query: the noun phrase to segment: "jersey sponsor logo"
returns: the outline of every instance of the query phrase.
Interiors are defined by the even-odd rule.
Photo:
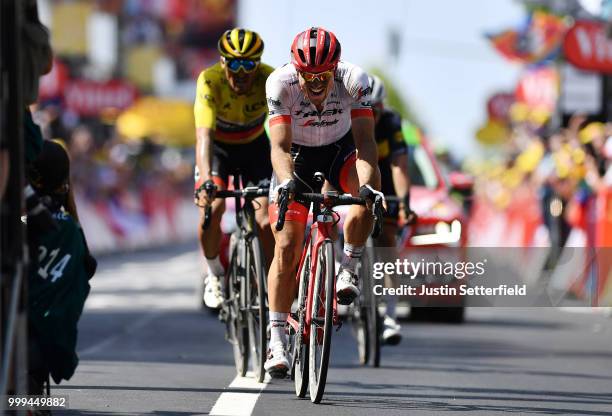
[[[280,100],[274,99],[272,97],[268,97],[270,98],[267,98],[267,101],[270,106],[281,106],[282,104]]]
[[[305,122],[305,123],[300,126],[305,127],[327,127],[332,126],[338,123],[339,119],[335,119],[332,121],[323,120],[319,121],[315,121],[314,119],[312,119]]]
[[[371,91],[371,87],[368,86],[367,88],[363,89],[360,87],[357,93],[357,98],[359,99],[366,95],[370,94],[372,90]]]
[[[316,111],[304,112],[302,110],[298,110],[293,114],[296,116],[302,115],[302,118],[306,118],[315,116],[319,116],[321,117],[326,116],[330,116],[334,115],[341,114],[343,113],[343,109],[339,108],[341,109],[332,109],[324,110],[321,114]]]
[[[342,103],[339,101],[328,101],[327,103],[328,105],[335,104],[341,105],[340,104]]]
[[[309,102],[301,101],[300,104],[300,106],[305,107],[311,106],[310,105],[310,103]]]
[[[297,80],[289,82],[289,86],[293,86],[298,84],[299,82],[300,81]]]
[[[257,112],[261,111],[266,105],[266,101],[259,101],[261,102],[257,102],[250,104],[245,104],[243,108],[243,110],[246,115],[250,115]]]
[[[371,102],[369,101],[364,101],[360,102],[360,104],[362,107],[371,107]]]

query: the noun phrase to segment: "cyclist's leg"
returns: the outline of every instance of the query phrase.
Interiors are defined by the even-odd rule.
[[[397,315],[396,311],[397,301],[397,296],[391,295],[385,296],[386,309],[383,324],[383,330],[382,337],[385,344],[392,345],[398,344],[401,340],[401,327],[397,322]],[[382,233],[376,241],[376,246],[385,248],[384,254],[390,256],[393,260],[399,257],[395,246],[396,242],[396,237],[398,230],[397,221],[397,217],[386,217]],[[398,287],[401,282],[397,279],[385,274],[384,283],[386,287]]]
[[[270,218],[275,240],[274,256],[269,270],[268,281],[269,318],[271,329],[271,334],[267,359],[264,367],[272,376],[283,377],[289,369],[290,363],[287,350],[286,323],[297,289],[295,274],[300,258],[308,211],[306,207],[296,202],[292,202],[286,215],[283,230],[277,232],[274,226],[278,215],[277,207],[274,203],[270,207]]]
[[[211,216],[209,225],[205,231],[202,227],[204,220],[204,209],[200,207],[199,229],[198,227],[200,245],[207,260],[219,256],[221,237],[221,221],[225,208],[225,203],[223,199],[215,199],[211,205]],[[218,188],[219,189],[225,189],[224,182],[216,178],[215,176],[214,181]],[[224,274],[222,270],[220,274]]]
[[[388,200],[385,214],[383,230],[380,236],[374,241],[377,247],[384,248],[383,257],[386,261],[395,261],[398,257],[398,253],[396,245],[396,238],[398,230],[399,212],[399,202]],[[382,336],[385,344],[394,345],[398,344],[401,340],[400,326],[396,320],[396,314],[397,296],[389,295],[385,297],[386,309],[385,317],[383,323],[383,331]],[[388,162],[379,162],[379,167],[381,174],[381,191],[386,195],[396,196],[391,169],[391,167]],[[385,287],[398,287],[401,282],[397,279],[393,279],[390,275],[385,275]]]
[[[358,283],[356,269],[360,261],[366,241],[372,228],[373,222],[372,216],[364,206],[352,205],[349,209],[344,225],[344,251],[341,262],[341,269],[338,275],[336,287],[339,304],[351,304],[355,297],[359,295]],[[359,189],[359,181],[355,167],[356,155],[351,133],[350,132],[338,142],[339,147],[337,156],[331,167],[329,176],[331,184],[337,188],[358,197]]]
[[[257,210],[255,212],[255,219],[258,226],[258,230],[264,253],[266,270],[269,269],[274,253],[275,240],[271,230],[268,212],[268,197],[262,197],[256,199]]]
[[[240,153],[240,167],[244,183],[249,186],[258,186],[262,187],[269,186],[272,173],[272,167],[270,159],[270,145],[267,137],[264,133],[252,142],[244,146]],[[274,253],[274,238],[271,231],[268,213],[268,197],[256,198],[256,204],[255,218],[258,225],[259,237],[261,241],[266,263],[266,271],[269,267]]]
[[[223,199],[214,200],[211,206],[211,216],[208,228],[204,231],[203,226],[205,215],[205,210],[201,208],[198,229],[199,241],[205,260],[207,267],[207,271],[204,278],[205,287],[203,297],[206,306],[213,308],[218,308],[221,304],[223,300],[222,289],[222,282],[225,271],[221,263],[219,254],[222,235],[221,226],[222,217],[225,210],[225,203]],[[219,189],[226,189],[228,175],[227,166],[227,152],[221,147],[213,143],[212,172],[212,178]],[[196,188],[201,182],[196,168]]]
[[[268,278],[268,293],[271,329],[270,349],[265,367],[274,376],[274,369],[287,370],[289,365],[288,356],[286,350],[287,343],[285,334],[286,320],[297,291],[295,276],[296,271],[301,255],[305,229],[308,216],[308,205],[295,201],[290,202],[285,218],[284,229],[276,232],[275,226],[278,216],[278,208],[274,201],[276,196],[272,190],[269,211],[270,215],[270,220],[275,240],[274,257],[270,267]],[[294,162],[294,176],[296,180],[296,189],[298,193],[315,191],[314,172],[321,171],[320,164],[326,162],[321,155],[317,155],[316,150],[294,145],[292,149],[292,155]],[[277,179],[273,177],[270,187],[273,191]]]

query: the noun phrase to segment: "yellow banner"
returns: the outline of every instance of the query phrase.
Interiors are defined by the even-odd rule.
[[[53,7],[52,18],[52,31],[51,42],[55,54],[60,55],[87,55],[87,23],[90,15],[93,9],[91,3],[87,2],[71,2],[69,3],[59,3]]]

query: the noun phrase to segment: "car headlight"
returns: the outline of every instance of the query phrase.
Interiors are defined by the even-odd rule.
[[[416,246],[431,245],[441,245],[439,244],[453,245],[459,242],[461,238],[462,228],[462,223],[458,220],[453,220],[450,224],[444,221],[440,221],[436,223],[433,229],[433,233],[414,235],[410,240],[412,244]]]

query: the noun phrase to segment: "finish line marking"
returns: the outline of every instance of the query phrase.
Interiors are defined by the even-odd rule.
[[[259,383],[255,380],[252,372],[248,372],[245,378],[238,376],[229,384],[228,389],[254,390],[254,393],[236,392],[225,392],[220,395],[210,412],[209,415],[214,416],[250,416],[252,413],[262,390],[266,387],[271,379],[267,373],[263,383]]]

